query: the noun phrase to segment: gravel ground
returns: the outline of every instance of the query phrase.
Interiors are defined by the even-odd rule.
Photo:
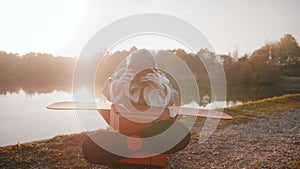
[[[246,124],[238,125],[232,125],[216,132],[204,143],[200,144],[196,141],[192,142],[185,150],[169,156],[169,168],[240,168],[255,168],[262,169],[285,168],[300,168],[300,109],[293,112],[286,112],[281,116],[276,116],[269,118],[264,118],[258,119]]]
[[[238,169],[242,168],[273,169],[280,168],[296,169],[300,168],[300,109],[292,112],[285,112],[279,116],[274,116],[266,118],[260,118],[246,124],[232,125],[214,132],[212,136],[205,142],[200,144],[195,138],[191,142],[184,150],[168,156],[168,164],[167,169],[176,169],[221,168],[231,168]],[[84,133],[70,136],[59,136],[53,139],[35,142],[21,146],[13,146],[0,150],[0,168],[98,168],[102,169],[123,168],[127,169],[132,168],[145,168],[152,169],[156,167],[144,166],[108,166],[91,164],[84,160],[82,155],[81,148],[82,141],[87,137]]]

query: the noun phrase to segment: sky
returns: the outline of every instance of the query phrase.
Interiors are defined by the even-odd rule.
[[[47,1],[33,0],[0,0],[0,51],[23,54],[30,52],[37,52],[48,53],[58,56],[79,56],[84,46],[93,35],[107,25],[117,20],[130,15],[146,13],[159,13],[171,15],[179,18],[191,24],[199,30],[208,40],[212,45],[216,53],[223,54],[237,50],[241,56],[246,53],[250,54],[255,50],[259,48],[267,42],[277,41],[286,34],[292,34],[296,39],[299,45],[300,39],[300,24],[299,20],[300,12],[299,8],[300,4],[300,0],[228,0],[224,1],[212,0],[175,0],[100,0],[96,1],[80,0],[51,0]],[[176,43],[156,43],[159,48],[175,48],[181,46]],[[136,43],[136,47],[144,47],[143,44]]]

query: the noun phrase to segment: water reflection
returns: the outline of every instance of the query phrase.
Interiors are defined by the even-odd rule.
[[[232,86],[227,86],[227,101],[232,101],[234,102],[239,101],[244,102],[251,101],[278,96],[285,94],[292,93],[294,92],[290,92],[284,90],[284,89],[279,86],[275,85],[268,85],[262,86],[264,85],[258,86],[241,86],[236,85]]]
[[[0,103],[1,107],[0,114],[0,146],[15,144],[19,142],[24,142],[49,138],[62,134],[77,133],[85,130],[81,126],[77,118],[77,115],[75,111],[59,111],[47,110],[46,106],[55,102],[72,100],[71,85],[64,84],[33,86],[6,85],[0,84]],[[284,94],[285,92],[278,87],[274,86],[263,87],[261,86],[256,88],[236,86],[229,86],[227,89],[227,101],[219,101],[211,102],[210,92],[211,91],[202,86],[200,89],[201,103],[195,103],[194,98],[183,98],[185,106],[205,108],[206,109],[211,109],[236,105],[247,101],[260,99]],[[101,98],[101,88],[97,88],[95,93],[97,97]],[[94,127],[106,128],[106,124],[98,124]]]
[[[53,137],[60,134],[65,134],[76,133],[84,131],[79,122],[75,111],[59,111],[47,110],[45,107],[52,103],[61,101],[72,100],[72,94],[67,92],[59,91],[54,91],[50,93],[43,94],[41,93],[37,94],[37,93],[28,95],[24,90],[21,90],[16,92],[10,93],[5,94],[7,95],[0,95],[0,103],[1,107],[0,114],[0,146],[15,144],[21,142],[25,142]],[[106,124],[99,124],[98,127],[106,128]]]
[[[65,83],[61,83],[53,81],[54,82],[48,83],[39,83],[35,84],[25,83],[0,83],[0,95],[4,95],[12,93],[18,93],[21,91],[23,91],[26,95],[43,94],[47,94],[51,93],[55,91],[60,91],[71,92],[72,88],[72,84],[71,82]]]

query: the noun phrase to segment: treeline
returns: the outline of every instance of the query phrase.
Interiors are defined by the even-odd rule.
[[[182,59],[191,69],[194,72],[196,79],[201,80],[200,81],[207,77],[207,72],[206,72],[203,64],[201,64],[201,59],[208,59],[219,63],[223,65],[226,76],[227,83],[230,85],[259,86],[264,85],[269,85],[276,84],[282,76],[300,76],[300,49],[294,37],[290,34],[286,35],[277,42],[268,43],[261,47],[260,49],[256,50],[250,55],[246,54],[240,58],[237,53],[233,53],[219,55],[209,51],[205,49],[201,49],[197,54],[187,53],[183,50],[179,49],[171,51]]]
[[[242,84],[250,86],[264,85],[268,85],[277,83],[279,79],[283,76],[300,76],[300,49],[294,37],[288,34],[286,35],[277,42],[268,43],[263,46],[259,49],[254,51],[251,55],[245,55],[240,58],[236,58],[231,55],[220,55],[226,73],[227,80],[229,83],[233,83]]]
[[[0,51],[0,94],[3,94],[17,92],[22,88],[27,94],[44,93],[50,93],[56,90],[68,91],[72,91],[73,75],[78,58],[76,57],[68,57],[58,56],[56,57],[50,54],[44,53],[33,53],[33,52],[22,55],[11,53],[7,53],[4,51]],[[99,66],[99,70],[97,71],[96,82],[97,86],[101,88],[104,82],[111,74],[121,61],[130,54],[130,51],[125,51],[119,52],[119,51],[112,54],[105,58],[104,63]],[[84,61],[88,62],[93,62],[97,55]],[[87,65],[86,70],[90,69]]]
[[[256,50],[251,54],[245,54],[243,57],[239,56],[237,51],[226,55],[224,54],[219,55],[206,49],[202,49],[195,54],[193,53],[188,53],[181,49],[171,50],[169,51],[180,57],[190,68],[194,75],[194,76],[198,83],[199,90],[201,95],[208,96],[208,101],[211,97],[210,83],[210,79],[215,77],[209,77],[205,67],[203,61],[220,64],[223,66],[225,72],[227,87],[227,100],[238,100],[242,101],[253,100],[280,95],[286,93],[287,91],[278,85],[284,76],[295,76],[300,77],[300,49],[293,35],[287,34],[278,41],[268,43]],[[202,103],[203,98],[201,98]]]
[[[178,49],[163,51],[157,51],[160,67],[171,66],[173,70],[178,69],[177,73],[181,73],[177,66],[172,65],[171,56],[167,57],[162,56],[167,52],[177,56],[189,67],[195,78],[202,93],[210,94],[210,82],[208,73],[202,61],[204,60],[223,65],[225,72],[228,86],[242,86],[254,88],[269,86],[276,85],[282,76],[300,76],[300,49],[294,37],[288,34],[283,37],[277,42],[268,43],[255,51],[251,54],[240,57],[237,52],[219,55],[206,49],[202,49],[196,53],[188,53],[182,49]],[[60,90],[71,91],[72,83],[73,72],[78,58],[74,57],[55,57],[51,54],[39,53],[29,53],[22,56],[15,54],[0,51],[0,93],[11,92],[16,92],[22,88],[27,93],[46,93],[55,90]],[[99,67],[96,78],[96,86],[102,86],[106,78],[112,74],[120,62],[137,48],[132,47],[129,51],[120,51],[108,54],[109,56],[104,59]]]
[[[20,56],[17,54],[7,53],[3,51],[0,51],[0,91],[3,95],[7,92],[18,92],[22,87],[24,91],[29,94],[38,93],[48,93],[54,90],[62,90],[69,91],[71,90],[73,70],[76,62],[76,58],[68,57],[55,57],[51,54],[39,53],[30,53]]]

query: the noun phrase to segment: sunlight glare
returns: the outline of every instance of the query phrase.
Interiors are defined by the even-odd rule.
[[[85,87],[83,85],[80,89],[76,90],[73,94],[74,94],[74,98],[76,98],[76,100],[74,101],[78,102],[76,101],[83,102],[95,102],[95,98],[91,91]]]

